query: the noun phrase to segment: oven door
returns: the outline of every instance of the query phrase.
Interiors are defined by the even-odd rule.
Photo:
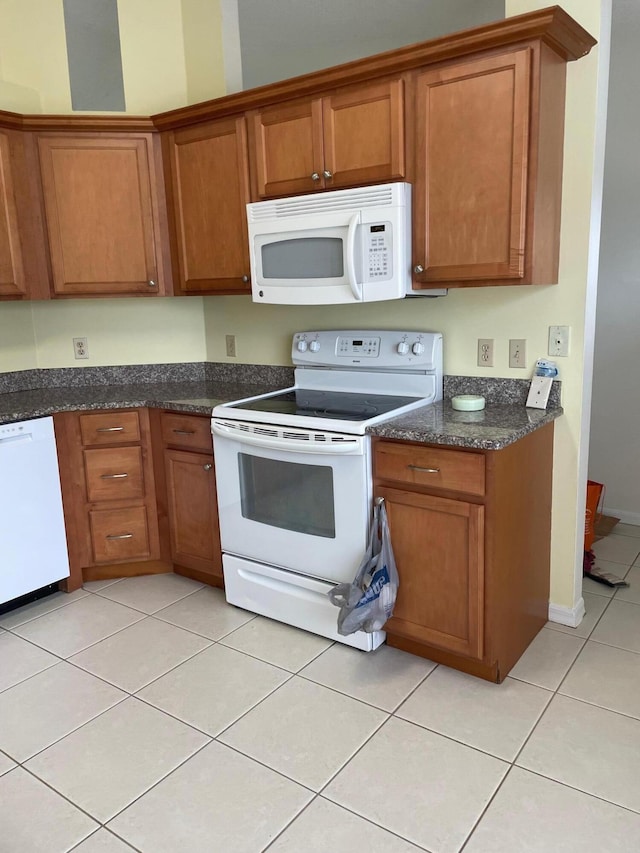
[[[333,582],[349,581],[353,579],[365,551],[371,495],[369,438],[314,430],[278,427],[214,419],[212,423],[221,542],[223,552]]]

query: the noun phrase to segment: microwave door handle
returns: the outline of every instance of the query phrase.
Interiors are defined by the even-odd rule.
[[[348,224],[346,254],[347,276],[355,301],[362,301],[362,290],[361,285],[357,282],[355,266],[355,254],[356,232],[360,222],[360,212],[353,214]]]

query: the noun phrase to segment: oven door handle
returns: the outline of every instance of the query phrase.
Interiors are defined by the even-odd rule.
[[[354,298],[357,302],[362,302],[362,290],[361,286],[357,281],[355,265],[355,246],[357,229],[360,223],[360,212],[353,214],[350,220],[348,226],[346,246],[346,259],[347,275]]]
[[[303,441],[287,438],[274,438],[247,432],[242,432],[219,422],[213,421],[211,427],[213,435],[234,440],[240,443],[279,451],[308,453],[306,454],[333,455],[341,454],[364,455],[364,450],[362,437],[355,436],[344,440],[344,443],[337,442],[317,443]]]

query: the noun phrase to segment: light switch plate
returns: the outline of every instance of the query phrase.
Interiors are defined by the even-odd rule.
[[[546,409],[553,381],[553,377],[534,376],[532,379],[529,394],[526,403],[526,407],[541,409]]]

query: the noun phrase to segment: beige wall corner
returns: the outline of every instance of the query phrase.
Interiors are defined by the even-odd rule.
[[[611,0],[564,0],[562,7],[600,42],[586,58],[568,64],[563,185],[560,270],[558,287],[554,291],[550,308],[538,314],[540,323],[571,325],[573,335],[570,358],[558,359],[563,385],[564,417],[555,423],[551,595],[552,604],[572,609],[579,605],[581,594],[585,492],[587,469],[595,313],[603,173],[610,34]],[[545,7],[549,4],[535,0],[506,0],[506,15],[510,16]]]
[[[118,12],[125,97],[127,113],[145,115],[184,106],[187,101],[187,77],[184,52],[182,6],[180,0],[118,0]]]
[[[181,0],[187,92],[187,103],[192,104],[220,97],[226,94],[224,50],[222,32],[222,14],[219,0]]]
[[[67,113],[71,111],[71,101],[62,0],[4,0],[0,5],[0,54],[2,58],[1,79],[14,85],[12,106],[1,105],[5,108],[21,112]],[[38,93],[38,102],[34,98],[33,92]],[[20,96],[21,88],[24,100]]]
[[[5,80],[1,79],[1,68],[0,71],[0,106],[4,110],[22,113],[37,114],[42,113],[42,103],[40,94],[37,90],[9,82]]]

